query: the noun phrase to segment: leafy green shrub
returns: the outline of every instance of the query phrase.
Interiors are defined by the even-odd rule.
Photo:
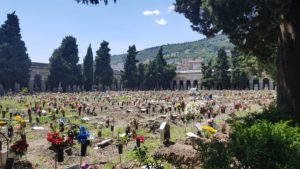
[[[256,112],[249,113],[246,117],[242,117],[231,122],[235,122],[237,120],[241,120],[244,127],[249,127],[253,125],[257,120],[266,120],[270,122],[275,123],[282,121],[291,121],[291,123],[288,123],[291,125],[296,124],[292,121],[293,119],[291,115],[286,112],[288,112],[286,108],[282,107],[276,107],[275,105],[271,105],[268,107],[264,108],[263,112],[260,113]]]
[[[136,157],[139,162],[144,164],[148,158],[149,156],[148,157],[149,153],[148,148],[146,146],[142,145],[143,146],[134,149],[134,152]]]
[[[205,141],[199,140],[197,143],[198,147],[197,148],[197,153],[200,159],[203,169],[226,169],[230,168],[230,164],[232,163],[232,159],[231,157],[230,150],[228,147],[226,142],[222,142],[218,140],[214,139],[210,140],[212,141]]]
[[[284,168],[289,169],[295,169],[300,168],[300,130],[296,127],[292,127],[288,125],[289,121],[274,123],[264,120],[259,120],[254,122],[252,126],[248,127],[244,124],[240,122],[236,122],[231,125],[232,129],[232,133],[230,135],[229,144],[230,150],[239,163],[236,164],[238,168],[280,169]]]

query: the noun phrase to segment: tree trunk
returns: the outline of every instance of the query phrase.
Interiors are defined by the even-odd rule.
[[[298,8],[300,5],[300,0],[293,0],[289,12],[284,16],[283,14],[281,17],[279,41],[279,46],[277,62],[278,73],[277,78],[277,102],[279,106],[283,106],[287,108],[298,121],[300,121],[300,95],[299,97],[300,79],[300,46],[299,37],[300,29],[299,25],[300,19],[298,18],[300,15],[300,11]]]

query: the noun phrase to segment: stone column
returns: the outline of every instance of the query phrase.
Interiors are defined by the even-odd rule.
[[[187,85],[186,81],[183,81],[183,90],[186,90],[187,89]]]
[[[269,90],[273,90],[273,82],[274,84],[273,80],[269,80]]]
[[[249,81],[249,90],[253,90],[254,89],[253,86],[253,79],[252,79],[250,80]]]
[[[264,89],[263,86],[263,79],[259,79],[259,90],[263,90]]]

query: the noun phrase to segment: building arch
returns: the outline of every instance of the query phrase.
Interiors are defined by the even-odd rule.
[[[191,82],[192,81],[188,80],[186,82],[186,89],[190,89],[191,87]]]
[[[252,85],[253,90],[257,89],[258,91],[260,88],[259,83],[259,79],[255,78],[257,79],[253,79],[253,87]]]
[[[184,90],[184,87],[183,80],[180,80],[179,83],[179,90]]]
[[[173,80],[172,89],[176,90],[177,88],[177,81],[175,80]]]
[[[265,89],[267,87],[268,90],[270,90],[270,80],[268,78],[264,78],[263,80],[263,84],[262,89]]]
[[[193,82],[193,86],[194,88],[198,88],[198,80],[194,80]]]

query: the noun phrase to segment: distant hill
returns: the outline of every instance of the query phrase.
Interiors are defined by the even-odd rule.
[[[207,60],[217,56],[217,52],[221,47],[225,47],[226,50],[231,50],[234,46],[225,35],[218,35],[213,38],[207,38],[196,41],[175,44],[171,44],[163,45],[164,57],[168,63],[178,63],[182,61],[180,60],[188,58],[193,59],[201,58],[206,62]],[[152,60],[156,55],[160,46],[156,46],[139,51],[137,58],[140,62],[146,62]],[[122,69],[125,60],[126,54],[122,54],[120,55],[115,55],[111,56],[111,63],[114,69]]]

